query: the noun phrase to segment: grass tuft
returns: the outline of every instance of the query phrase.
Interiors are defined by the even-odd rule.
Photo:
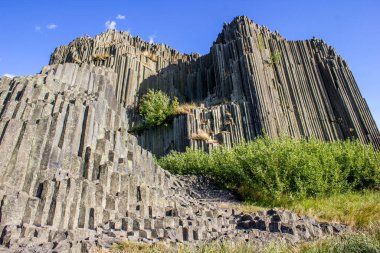
[[[110,55],[107,53],[102,53],[95,55],[93,58],[94,61],[104,61],[108,59],[109,57],[110,59]]]
[[[179,104],[175,109],[175,114],[179,115],[188,114],[192,114],[192,110],[200,106],[196,105],[198,104],[192,103],[182,103],[184,104]]]
[[[206,132],[200,129],[196,132],[198,133],[193,133],[191,137],[192,140],[196,140],[209,141],[211,139],[210,135]]]
[[[271,53],[270,57],[271,63],[272,65],[276,65],[277,64],[281,61],[282,55],[280,51],[278,50],[274,51],[276,52]]]

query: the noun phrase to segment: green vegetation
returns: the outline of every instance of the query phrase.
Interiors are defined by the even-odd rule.
[[[265,210],[274,206],[290,210],[303,215],[307,215],[315,218],[320,221],[337,222],[351,225],[361,230],[372,231],[380,228],[380,193],[377,191],[364,190],[359,192],[353,192],[331,195],[331,196],[315,198],[306,198],[294,200],[290,200],[286,198],[270,203],[246,203],[243,205],[238,205],[232,207],[245,212],[253,212]]]
[[[176,109],[179,105],[178,100],[175,96],[171,102],[168,95],[161,91],[149,90],[143,97],[140,103],[139,108],[139,112],[145,121],[148,126],[155,126],[166,125],[169,119],[174,115],[175,115]]]
[[[176,174],[192,174],[208,176],[221,186],[235,190],[243,196],[245,200],[267,205],[276,204],[283,202],[308,198],[321,198],[337,194],[368,189],[378,189],[380,185],[380,155],[371,145],[364,145],[357,141],[340,141],[327,143],[319,140],[293,139],[285,137],[274,139],[267,137],[260,137],[254,141],[236,146],[230,149],[224,148],[217,148],[208,153],[189,149],[184,153],[173,152],[157,161],[164,168]]]
[[[339,236],[335,238],[331,238],[326,240],[323,240],[303,245],[295,250],[295,252],[305,253],[375,253],[380,252],[380,232],[378,231],[374,234],[370,234],[362,233],[347,235]],[[294,252],[290,250],[282,251],[283,252]]]
[[[208,153],[188,149],[185,153],[174,152],[158,160],[159,164],[170,171],[179,174],[187,174],[206,175],[223,187],[231,189],[239,193],[246,201],[244,205],[238,205],[233,208],[246,212],[253,212],[273,207],[277,207],[294,211],[300,214],[313,217],[320,221],[337,222],[351,225],[362,231],[370,232],[379,235],[375,241],[365,241],[363,235],[357,235],[350,237],[341,237],[325,241],[303,248],[297,249],[301,252],[355,252],[350,250],[356,243],[362,243],[360,247],[371,247],[380,243],[379,229],[380,225],[380,153],[369,145],[364,145],[357,141],[324,142],[319,140],[293,139],[285,137],[274,139],[267,137],[261,137],[252,142],[242,144],[229,149],[221,147]],[[331,247],[336,251],[325,251]],[[358,251],[362,252],[376,252],[374,251]]]
[[[179,104],[177,96],[171,100],[168,95],[161,91],[157,91],[149,89],[147,93],[143,96],[141,101],[139,104],[139,113],[143,120],[143,123],[135,124],[128,132],[132,133],[141,135],[146,129],[163,125],[166,126],[171,122],[174,116],[184,114],[191,114],[192,110],[198,106],[194,103],[189,103]]]
[[[279,63],[281,59],[282,56],[280,51],[276,50],[275,52],[271,53],[270,57],[271,61],[271,64],[274,65]]]
[[[380,231],[378,230],[373,233],[356,233],[339,236],[331,238],[332,237],[313,242],[308,242],[298,245],[291,245],[278,242],[274,242],[270,244],[262,249],[258,249],[253,243],[236,242],[206,243],[194,246],[179,244],[176,247],[163,244],[155,244],[151,245],[140,243],[136,243],[124,241],[113,245],[109,251],[108,250],[98,249],[96,253],[104,253],[108,252],[113,253],[137,252],[152,253],[249,253],[253,252],[270,253],[274,252],[281,253],[366,253],[375,253],[380,252]]]
[[[264,50],[265,48],[264,38],[262,33],[260,32],[257,37],[258,48],[261,50]]]
[[[359,229],[373,231],[380,228],[380,193],[377,191],[370,191],[366,190],[359,192],[354,192],[342,194],[336,194],[328,197],[304,199],[299,201],[293,201],[287,205],[288,208],[300,213],[318,218],[320,220],[340,222],[354,226]]]

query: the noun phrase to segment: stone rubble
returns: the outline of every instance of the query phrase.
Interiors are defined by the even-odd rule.
[[[0,154],[0,252],[89,252],[99,246],[107,248],[116,242],[124,240],[152,243],[159,242],[175,243],[179,242],[192,243],[239,238],[263,244],[274,238],[291,242],[320,238],[325,235],[340,233],[348,228],[342,225],[325,224],[287,211],[271,210],[254,214],[242,213],[230,208],[220,208],[215,202],[205,198],[189,180],[171,175],[156,165],[152,154],[139,146],[137,138],[128,134],[129,118],[127,109],[116,95],[115,85],[118,75],[111,69],[87,64],[67,63],[46,66],[38,75],[28,77],[0,78]]]

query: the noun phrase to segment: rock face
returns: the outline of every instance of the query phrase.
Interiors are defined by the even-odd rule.
[[[356,135],[361,141],[379,146],[379,134],[372,117],[345,62],[330,48],[321,41],[289,42],[244,17],[238,17],[230,24],[225,26],[208,55],[184,55],[166,46],[147,43],[124,32],[109,31],[94,38],[79,38],[67,46],[57,48],[51,58],[51,62],[37,76],[0,79],[0,234],[0,251],[23,252],[88,252],[97,245],[108,247],[114,242],[122,240],[153,242],[196,242],[205,240],[246,239],[263,243],[275,238],[294,242],[320,237],[326,234],[339,233],[345,226],[325,224],[284,211],[274,210],[253,214],[240,213],[230,208],[222,208],[198,191],[190,181],[172,175],[155,164],[151,153],[142,148],[140,144],[160,155],[172,149],[183,150],[187,146],[206,150],[220,144],[229,145],[251,139],[265,131],[272,137],[283,133],[298,137],[311,136],[328,140],[341,139]],[[152,129],[138,137],[128,134],[128,130],[139,119],[133,108],[148,88],[162,89],[172,96],[178,96],[182,102],[194,101],[205,105],[176,118],[172,127]],[[196,140],[192,135],[204,131],[210,135],[209,140]]]
[[[261,243],[278,237],[293,241],[316,238],[326,233],[336,233],[334,226],[326,225],[288,213],[283,214],[288,218],[273,220],[276,213],[242,214],[228,208],[220,209],[217,205],[202,197],[182,180],[161,169],[154,161],[152,155],[138,145],[135,137],[127,133],[127,112],[115,96],[114,82],[117,76],[113,71],[102,67],[67,63],[62,65],[46,66],[38,76],[9,79],[5,78],[0,81],[1,120],[0,125],[0,171],[2,176],[0,180],[0,244],[14,252],[88,252],[95,246],[109,247],[114,241],[126,240],[152,242],[158,241],[177,242],[187,242],[228,238],[250,238]]]
[[[173,96],[178,96],[181,102],[195,102],[206,105],[190,114],[176,118],[172,127],[147,131],[138,139],[141,145],[156,154],[161,155],[172,149],[183,151],[186,146],[207,150],[218,144],[230,145],[245,140],[251,140],[264,132],[270,136],[288,135],[296,137],[313,137],[325,140],[336,140],[354,137],[365,143],[372,143],[375,147],[380,148],[380,137],[378,129],[365,101],[361,95],[354,78],[346,62],[329,46],[321,40],[317,39],[302,41],[287,41],[276,32],[270,32],[267,28],[256,25],[246,17],[237,17],[229,24],[225,24],[222,31],[212,46],[209,54],[203,56],[182,54],[164,45],[149,44],[131,36],[125,32],[109,31],[94,38],[79,38],[68,45],[57,48],[52,55],[50,63],[83,62],[110,67],[117,73],[116,96],[124,106],[131,107],[136,106],[140,95],[145,93],[149,88],[162,90]],[[200,131],[207,132],[210,136],[210,140],[193,140],[191,137]],[[137,121],[132,110],[129,115],[130,121]]]

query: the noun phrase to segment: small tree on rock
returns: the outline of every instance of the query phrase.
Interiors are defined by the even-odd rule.
[[[153,126],[166,125],[169,118],[175,114],[176,109],[179,105],[177,96],[171,102],[168,95],[161,91],[148,90],[147,94],[144,95],[140,103],[139,109],[139,113],[143,118],[148,126]]]

